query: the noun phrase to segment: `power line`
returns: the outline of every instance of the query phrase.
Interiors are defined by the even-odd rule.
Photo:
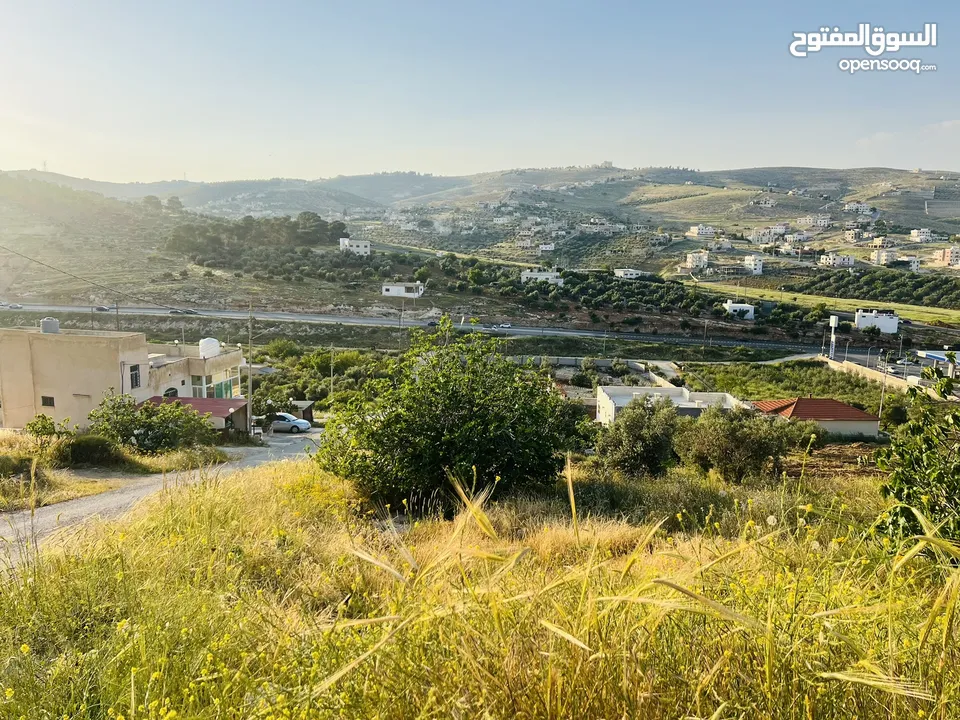
[[[144,303],[171,310],[180,308],[167,305],[107,286],[92,280],[77,275],[34,258],[26,255],[0,244],[0,249],[26,260],[36,263],[41,266],[111,293],[115,296],[123,296]]]

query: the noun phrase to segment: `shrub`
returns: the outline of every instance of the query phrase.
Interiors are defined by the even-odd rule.
[[[618,414],[612,426],[600,435],[597,445],[597,456],[607,469],[616,470],[628,475],[655,474],[661,473],[673,457],[673,441],[679,419],[675,408],[669,399],[662,398],[654,402],[649,402],[645,399],[634,400]]]
[[[139,451],[150,453],[202,445],[213,445],[218,436],[208,421],[209,415],[201,415],[191,407],[185,406],[179,402],[155,404],[146,402],[138,406],[134,398],[128,395],[109,395],[89,415],[91,433],[101,435],[118,445],[134,446]]]
[[[51,445],[47,453],[47,460],[52,467],[59,468],[71,468],[81,466],[116,467],[126,464],[127,459],[117,446],[107,438],[99,435],[91,434],[80,434],[60,438]]]
[[[38,414],[24,426],[24,430],[41,450],[45,450],[56,440],[64,436],[68,436],[73,433],[69,428],[69,417],[59,423],[55,422],[51,417],[45,414]]]
[[[877,451],[876,460],[878,467],[890,473],[882,487],[883,494],[899,503],[887,513],[885,525],[887,533],[896,536],[926,534],[928,529],[914,511],[918,511],[939,528],[938,535],[960,541],[960,416],[960,412],[952,407],[944,413],[936,407],[927,395],[911,387],[913,418],[895,432],[890,445]],[[953,393],[955,382],[942,376],[942,371],[929,368],[923,372],[927,378],[934,379],[937,392],[946,399]]]
[[[570,383],[576,387],[589,388],[593,387],[593,380],[590,374],[583,372],[575,372],[571,377]]]
[[[447,504],[450,474],[472,489],[496,492],[551,483],[563,465],[562,451],[575,447],[584,418],[557,392],[547,374],[537,371],[531,364],[519,366],[500,354],[498,342],[476,332],[456,339],[449,319],[444,317],[436,333],[415,332],[410,349],[392,364],[388,377],[368,380],[359,396],[329,422],[316,457],[321,467],[357,482],[362,489],[384,502],[411,500],[418,509],[434,502]]]

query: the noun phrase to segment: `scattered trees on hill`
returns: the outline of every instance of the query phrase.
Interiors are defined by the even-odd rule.
[[[879,268],[853,274],[843,270],[822,272],[806,280],[785,285],[784,289],[789,292],[897,303],[947,308],[960,308],[960,279],[937,273],[924,275]]]

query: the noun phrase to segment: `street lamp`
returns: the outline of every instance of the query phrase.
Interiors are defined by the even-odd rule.
[[[878,346],[870,346],[867,353],[865,365],[868,369],[870,367],[869,362],[870,355],[872,350],[876,348]],[[879,354],[878,352],[878,356],[879,358]]]
[[[847,361],[849,350],[849,346],[851,342],[852,339],[848,339],[846,343],[845,349],[844,362],[848,362]]]

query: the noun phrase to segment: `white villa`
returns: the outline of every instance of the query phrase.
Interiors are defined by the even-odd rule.
[[[370,242],[365,240],[359,240],[351,238],[339,238],[339,248],[341,252],[348,252],[362,256],[369,256],[371,252]]]
[[[915,229],[911,230],[910,237],[911,241],[916,242],[929,242],[933,240],[933,234],[931,230],[927,228],[922,228],[920,229]]]
[[[878,265],[887,265],[897,261],[898,257],[898,252],[894,249],[876,249],[871,252],[871,263]]]
[[[754,275],[759,275],[763,273],[763,256],[759,255],[746,255],[743,259],[743,265]]]
[[[705,392],[692,392],[683,387],[597,386],[597,420],[600,424],[608,426],[614,422],[618,413],[633,401],[655,401],[660,398],[668,398],[681,415],[698,416],[706,409],[716,406],[729,410],[739,407],[751,407],[748,403],[741,401],[727,393]]]
[[[868,203],[862,202],[849,202],[844,205],[843,212],[852,212],[860,214],[869,214],[871,211],[871,207]]]
[[[712,239],[716,234],[716,229],[711,226],[708,226],[701,224],[690,227],[689,231],[686,233],[687,237],[694,238],[708,238]]]
[[[617,269],[614,269],[614,275],[619,278],[631,280],[637,279],[643,277],[648,276],[652,273],[626,268],[621,268]]]
[[[852,256],[833,253],[827,253],[819,257],[818,262],[819,265],[830,267],[853,267],[855,263],[855,258]]]
[[[526,270],[521,272],[521,281],[525,283],[528,282],[537,282],[542,281],[559,286],[563,286],[564,282],[558,271],[544,270]]]

